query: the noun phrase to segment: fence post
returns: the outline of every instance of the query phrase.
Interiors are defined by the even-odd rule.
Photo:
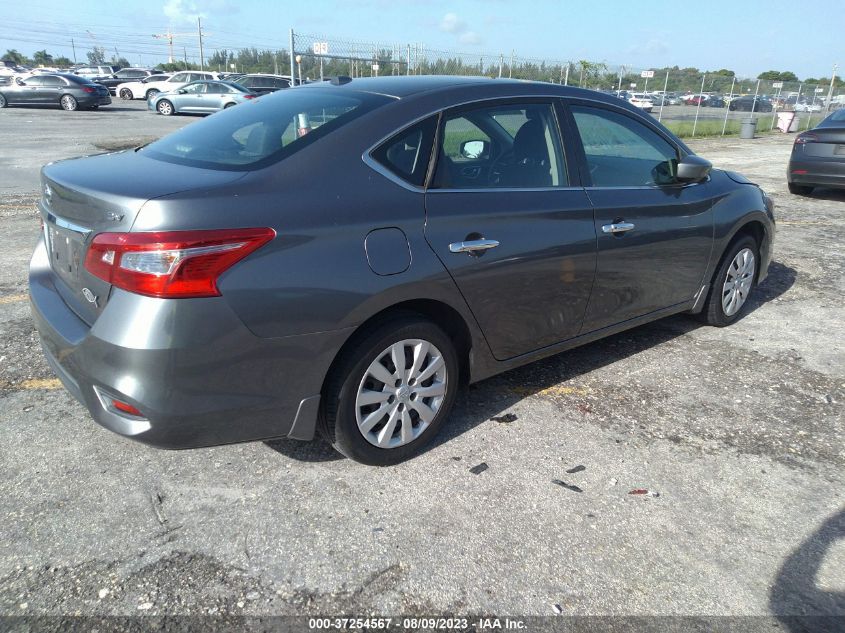
[[[758,79],[755,89],[754,100],[753,98],[752,104],[752,108],[750,114],[752,118],[755,111],[757,98],[758,97],[760,82],[761,80]]]
[[[503,54],[500,54],[500,58],[498,74],[498,78],[502,78],[503,66]]]
[[[290,69],[291,85],[296,85],[295,78],[296,75],[295,70],[295,50],[294,52],[295,40],[294,31],[291,27],[289,34],[290,54]]]
[[[570,69],[570,62],[567,62],[564,80],[564,85],[568,87],[568,80]]]
[[[697,101],[697,105],[695,117],[694,124],[692,132],[692,137],[694,138],[697,127],[697,123],[701,106],[703,90],[706,77],[705,73],[702,78],[701,86]]]
[[[728,117],[730,110],[730,101],[725,104],[725,114],[722,131],[721,135],[724,136],[726,132],[726,128]],[[732,100],[734,87],[735,86],[736,76],[734,75],[728,97]]]
[[[666,93],[668,85],[669,71],[667,70],[664,84],[663,95],[662,94],[660,109],[658,118],[658,122],[660,122],[662,118],[662,113],[666,98]]]

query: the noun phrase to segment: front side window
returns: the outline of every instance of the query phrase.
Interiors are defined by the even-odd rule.
[[[373,94],[345,92],[341,95],[330,89],[314,89],[279,93],[277,98],[256,100],[252,107],[230,109],[181,129],[145,147],[141,151],[153,159],[213,169],[234,170],[250,170],[265,167],[286,157],[368,112],[392,101],[389,97]]]
[[[641,123],[626,115],[605,109],[579,106],[573,106],[571,110],[581,139],[592,184],[597,187],[627,187],[665,185],[674,183],[678,157],[677,150],[661,136]]]
[[[183,87],[181,90],[188,94],[198,94],[206,92],[206,84],[198,83],[193,84],[189,84]]]
[[[436,115],[399,133],[384,143],[372,153],[373,158],[396,175],[410,184],[417,186],[423,186],[426,178],[437,121]]]
[[[445,116],[440,136],[433,187],[442,189],[537,188],[567,186],[564,158],[552,105],[547,103],[526,103],[484,107]]]

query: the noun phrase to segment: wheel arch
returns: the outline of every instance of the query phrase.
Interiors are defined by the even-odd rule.
[[[714,277],[718,270],[718,266],[721,262],[725,254],[735,241],[745,236],[749,236],[754,239],[758,247],[758,255],[761,255],[768,250],[771,243],[772,237],[769,233],[769,229],[765,223],[759,218],[748,218],[735,228],[728,238],[717,262],[716,268],[713,272]],[[761,281],[760,276],[762,272],[762,266],[758,266],[755,283]]]
[[[459,311],[447,303],[440,300],[427,298],[402,301],[389,306],[374,314],[357,326],[336,353],[324,377],[320,394],[324,394],[326,386],[345,354],[375,329],[392,320],[404,316],[420,316],[439,326],[454,343],[459,362],[461,384],[467,384],[470,379],[470,354],[473,343],[472,333],[468,324]]]

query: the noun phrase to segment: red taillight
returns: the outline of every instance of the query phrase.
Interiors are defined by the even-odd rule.
[[[86,255],[85,268],[92,274],[124,290],[148,296],[167,298],[205,297],[218,296],[217,279],[227,269],[274,238],[276,234],[272,228],[246,228],[217,230],[123,233],[101,233],[95,237]]]
[[[119,411],[133,416],[142,417],[141,412],[135,407],[129,404],[116,399],[112,398],[111,403],[114,408]]]
[[[799,135],[795,138],[794,145],[801,145],[813,142],[818,142],[818,136],[814,134],[810,133],[804,133]]]
[[[96,89],[92,87],[84,86],[83,85],[82,90],[86,93],[95,93],[96,91]]]
[[[258,96],[256,95],[246,94],[248,95],[244,95],[244,98],[247,99],[254,99]]]

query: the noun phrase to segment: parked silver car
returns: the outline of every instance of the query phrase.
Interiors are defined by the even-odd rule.
[[[180,113],[191,113],[206,114],[216,112],[259,96],[248,89],[235,83],[223,81],[196,81],[170,92],[155,94],[148,99],[148,108],[161,114],[167,116]]]

